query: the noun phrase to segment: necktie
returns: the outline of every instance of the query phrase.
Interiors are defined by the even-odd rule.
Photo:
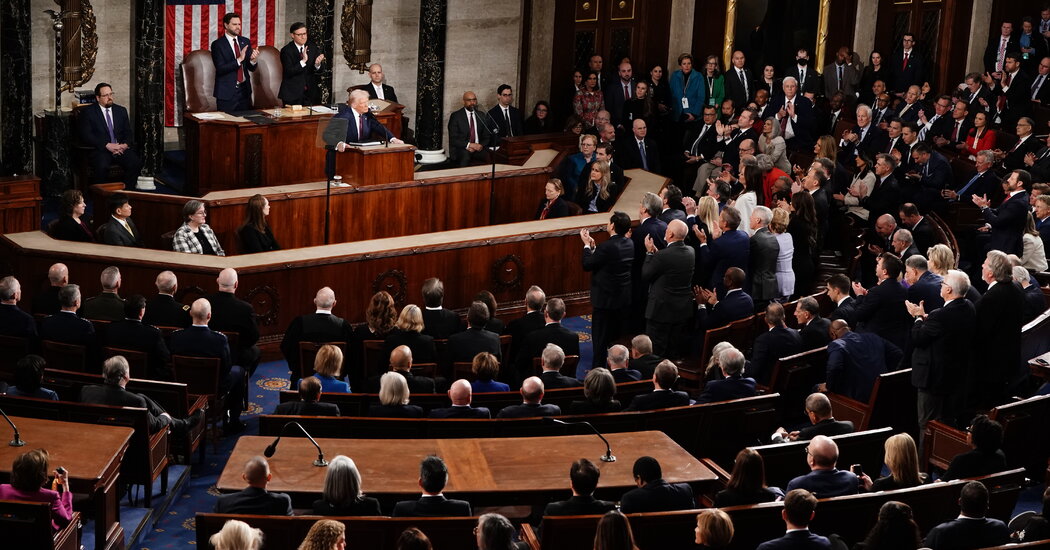
[[[891,153],[897,140],[897,138],[891,138],[891,139],[885,152],[887,154]]]
[[[749,97],[749,92],[746,78],[743,69],[738,69],[738,75],[739,79],[743,87],[745,94],[745,98]]]
[[[906,70],[907,69],[909,54],[908,52],[904,52],[903,56],[902,69],[902,70]]]
[[[476,143],[477,139],[476,128],[474,119],[473,112],[469,111],[467,113],[469,124],[469,142]]]
[[[506,122],[509,137],[514,135],[508,108],[503,108],[503,112]]]
[[[1039,75],[1033,84],[1031,92],[1031,98],[1036,99],[1040,88],[1042,84],[1045,79],[1045,75]]]
[[[238,63],[237,80],[238,84],[242,83],[245,79],[243,71],[243,65]],[[231,41],[231,46],[233,49],[235,61],[239,54],[238,50],[239,48],[237,39],[233,38]]]
[[[955,127],[952,134],[951,141],[954,142],[959,142],[959,136],[961,129],[962,120],[956,121]]]
[[[134,237],[135,236],[129,225],[126,220],[120,220],[120,221],[123,226],[130,236]]]
[[[643,140],[638,140],[638,146],[641,158],[642,168],[647,171],[649,170],[647,157],[645,145]]]
[[[800,68],[799,72],[800,76],[799,80],[799,84],[800,86],[804,85],[805,79],[805,70]]]
[[[1040,29],[1040,33],[1045,33],[1050,26],[1050,21],[1042,20],[1041,19]]]
[[[1002,71],[1007,40],[1006,37],[1002,37],[1001,40],[1000,47],[997,54],[996,71]]]
[[[958,197],[962,197],[969,188],[981,177],[982,173],[977,173],[968,181],[966,185],[957,192]]]
[[[1007,97],[1005,93],[1004,93],[999,96],[999,97],[996,103],[997,110],[1001,113],[1005,108],[1007,104]],[[1003,88],[1005,92],[1005,88],[1009,87],[1012,81],[1012,75],[1009,73],[1007,73],[1003,81]]]
[[[843,88],[843,68],[840,64],[840,66],[838,66],[838,90],[842,90]]]
[[[107,127],[110,139],[110,143],[116,143],[114,131],[114,127],[113,122],[111,116],[111,108],[105,108],[105,115]]]
[[[553,201],[548,201],[545,206],[541,213],[540,218],[541,220],[546,219],[546,218],[549,213]]]
[[[1024,140],[1023,139],[1019,139],[1017,143],[1011,148],[1010,152],[1014,152],[1020,147]]]
[[[789,115],[785,115],[780,121],[781,129],[781,134],[786,136],[789,118]],[[785,111],[791,104],[791,100],[787,100],[785,103]]]
[[[364,122],[365,118],[363,115],[358,115],[358,140],[362,142],[365,140],[365,126]]]
[[[630,100],[630,96],[629,85],[625,83],[624,85],[623,83],[624,97],[625,101]]]
[[[705,124],[697,138],[694,142],[691,148],[691,156],[698,156],[698,147],[701,140],[705,134],[709,127],[709,126]]]

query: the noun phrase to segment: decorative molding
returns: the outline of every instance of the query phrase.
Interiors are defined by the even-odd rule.
[[[31,33],[30,0],[0,2],[0,160],[0,175],[27,174],[33,172],[33,126],[31,77],[33,55],[31,43]]]
[[[262,134],[251,134],[246,136],[245,141],[245,152],[244,179],[247,187],[262,187]]]
[[[80,5],[78,10],[74,0],[64,14],[63,18],[66,29],[65,38],[66,44],[63,44],[63,51],[74,53],[79,50],[79,60],[63,60],[63,72],[62,79],[64,83],[61,90],[72,92],[79,86],[90,81],[95,71],[95,65],[98,49],[97,22],[93,7],[89,0],[79,0]],[[79,48],[69,43],[79,38],[80,42]],[[69,61],[75,61],[78,65],[70,65]]]
[[[345,0],[341,17],[340,26],[344,59],[349,67],[362,73],[366,71],[371,54],[372,22],[372,0]]]
[[[734,46],[735,38],[735,24],[737,4],[738,0],[726,0],[726,18],[724,35],[723,56],[723,67],[731,67],[731,58]]]
[[[830,6],[831,0],[821,0],[819,7],[815,52],[816,60],[816,65],[815,69],[822,72],[825,65],[825,46],[827,41],[830,12]]]
[[[252,307],[256,314],[259,324],[267,326],[273,325],[277,322],[279,310],[279,295],[277,289],[268,285],[263,285],[252,289],[247,295],[246,300]]]
[[[407,278],[404,272],[396,269],[392,269],[379,274],[374,280],[372,286],[373,293],[384,291],[388,292],[393,298],[395,303],[399,308],[404,305],[407,295]]]
[[[420,0],[419,34],[417,72],[416,129],[417,148],[424,151],[443,151],[443,133],[445,128],[443,98],[444,94],[447,20],[447,0]]]
[[[525,269],[523,261],[517,255],[507,255],[496,260],[492,267],[493,286],[499,290],[503,291],[521,288]]]
[[[330,62],[322,64],[321,68],[316,73],[319,94],[322,104],[332,104],[333,72],[332,68],[335,58],[333,51],[333,15],[334,9],[333,0],[307,0],[306,4],[307,16],[306,22],[308,33],[311,39]]]

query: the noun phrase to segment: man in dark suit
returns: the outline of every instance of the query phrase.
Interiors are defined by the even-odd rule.
[[[1004,72],[1008,55],[1016,52],[1020,53],[1020,46],[1017,38],[1014,34],[1013,22],[1003,21],[1000,27],[1000,33],[990,37],[983,56],[984,71],[990,73]]]
[[[851,282],[847,276],[842,274],[835,274],[827,281],[828,295],[834,303],[834,308],[828,319],[832,321],[837,319],[841,319],[851,326],[855,326],[855,299],[850,296]]]
[[[983,409],[1003,404],[1008,397],[1014,395],[1018,384],[1028,378],[1028,370],[1021,356],[1021,331],[1024,308],[1024,293],[1012,278],[1012,265],[1007,255],[997,250],[990,250],[982,266],[982,279],[989,285],[988,289],[975,304],[976,314],[976,329],[973,334],[980,339],[971,346],[974,369],[974,382],[970,391],[973,398]]]
[[[499,334],[484,329],[490,318],[490,313],[485,303],[480,301],[473,301],[467,313],[468,329],[451,335],[448,339],[448,348],[453,362],[471,362],[478,353],[487,352],[495,356],[498,361],[502,362]]]
[[[784,80],[782,86],[784,93],[774,96],[770,102],[770,107],[775,113],[776,122],[781,125],[782,135],[785,139],[787,146],[790,151],[810,150],[814,142],[813,132],[815,124],[815,117],[812,103],[802,95],[797,80],[789,75]]]
[[[680,220],[673,220],[668,226],[665,234],[666,248],[660,251],[652,238],[646,238],[645,244],[647,252],[641,278],[651,285],[645,315],[647,323],[645,333],[653,339],[654,351],[657,355],[666,356],[684,351],[682,344],[684,334],[693,313],[690,304],[692,275],[695,264],[694,250],[683,243],[688,227]]]
[[[1026,189],[1031,186],[1032,180],[1031,176],[1026,170],[1015,170],[1001,183],[1006,198],[998,208],[991,208],[987,197],[973,196],[972,200],[981,210],[983,218],[989,228],[988,249],[1018,255],[1022,255],[1022,235],[1030,207]]]
[[[566,355],[580,355],[579,334],[562,327],[561,322],[566,312],[564,301],[559,298],[552,298],[546,302],[544,310],[545,326],[532,332],[526,337],[517,357],[516,366],[520,381],[533,373],[532,358],[540,357],[547,345],[551,343],[558,345]]]
[[[28,338],[35,341],[37,334],[37,326],[33,317],[19,308],[17,304],[21,299],[21,289],[19,281],[14,276],[8,276],[0,279],[0,335]]]
[[[927,259],[920,255],[913,255],[905,258],[905,270],[904,279],[909,285],[907,291],[908,301],[917,304],[924,303],[925,311],[930,312],[944,305],[944,300],[941,296],[943,278],[939,275],[929,271]]]
[[[580,174],[589,174],[594,163],[600,161],[606,161],[609,165],[611,183],[615,185],[617,189],[623,190],[626,181],[624,174],[624,169],[614,159],[615,149],[612,142],[599,142],[595,149],[595,154],[593,160],[585,165]]]
[[[102,241],[106,244],[117,246],[142,247],[141,235],[137,227],[130,217],[132,210],[127,194],[117,192],[109,196],[106,201],[110,217],[101,230]]]
[[[785,79],[790,78],[794,80],[799,95],[807,93],[819,94],[823,87],[819,76],[815,67],[810,66],[810,57],[808,52],[805,48],[801,48],[797,51],[796,60],[796,65],[788,67],[785,72]],[[780,95],[774,92],[774,96]],[[775,112],[780,109],[774,109],[773,112]]]
[[[878,256],[875,273],[879,282],[870,289],[864,289],[859,282],[853,282],[853,289],[856,296],[856,318],[858,322],[858,332],[869,332],[879,335],[903,350],[909,326],[909,317],[904,302],[908,294],[898,281],[903,265],[900,259],[887,251]]]
[[[172,355],[213,358],[220,358],[219,389],[220,393],[228,393],[226,405],[229,416],[225,429],[228,434],[238,433],[246,427],[240,420],[240,415],[243,409],[243,402],[245,387],[245,371],[242,366],[233,364],[230,350],[226,336],[209,327],[209,323],[212,319],[212,306],[208,299],[200,298],[193,302],[190,312],[192,325],[184,329],[174,332],[171,336],[169,349]]]
[[[919,119],[919,112],[924,110],[925,106],[920,99],[921,93],[920,86],[914,85],[907,88],[903,96],[903,100],[894,114],[894,118],[903,122],[917,123]]]
[[[901,349],[875,333],[860,333],[851,331],[849,325],[842,319],[832,320],[829,331],[834,339],[827,346],[826,382],[820,385],[819,389],[843,395],[864,403],[868,402],[875,381],[880,374],[896,370],[903,356]]]
[[[443,460],[439,456],[429,455],[421,462],[420,469],[419,485],[423,492],[422,497],[415,501],[402,501],[395,504],[392,517],[468,517],[472,515],[470,503],[462,500],[448,499],[441,494],[448,480],[448,470]]]
[[[314,376],[308,376],[301,379],[298,386],[299,400],[286,402],[278,404],[273,414],[278,415],[331,416],[340,416],[340,410],[336,404],[320,402],[322,391],[319,379]]]
[[[960,144],[965,142],[973,126],[970,118],[968,105],[965,100],[958,99],[953,102],[953,107],[949,115],[938,119],[927,132],[926,139],[939,147],[955,148]],[[939,98],[939,102],[944,100]]]
[[[962,401],[958,397],[965,394],[965,382],[972,378],[971,356],[972,340],[975,335],[976,315],[974,307],[965,297],[969,287],[969,280],[965,273],[951,269],[940,286],[940,294],[944,302],[944,307],[933,310],[919,303],[907,302],[907,308],[915,320],[911,329],[912,369],[911,379],[918,392],[917,410],[919,427],[924,427],[929,420],[940,420],[954,425],[961,410]]]
[[[492,126],[492,121],[486,116],[477,111],[477,98],[475,92],[469,91],[463,94],[463,108],[453,112],[450,116],[448,122],[448,135],[449,161],[452,166],[466,166],[472,163],[487,163],[490,159],[485,149],[496,145],[496,137],[494,132],[498,129]]]
[[[631,279],[632,283],[631,308],[631,328],[633,332],[641,333],[645,332],[645,311],[648,303],[649,285],[642,277],[642,272],[647,254],[645,243],[647,237],[651,238],[659,250],[666,247],[665,237],[667,224],[659,219],[663,202],[660,196],[651,192],[645,192],[639,207],[639,225],[631,230],[631,236],[634,246],[634,259],[632,263]]]
[[[504,333],[511,335],[511,342],[509,350],[510,357],[506,359],[517,363],[519,350],[524,346],[525,340],[530,333],[544,327],[546,323],[544,313],[544,308],[546,299],[545,294],[539,286],[532,285],[525,294],[525,301],[526,313],[521,317],[510,321],[507,325]],[[513,378],[511,370],[505,368],[500,371],[502,382]]]
[[[662,173],[661,161],[656,142],[647,138],[648,127],[645,119],[634,119],[632,126],[633,133],[630,138],[623,140],[624,144],[622,148],[623,152],[621,156],[625,169],[638,168],[658,174]]]
[[[989,88],[984,85],[981,73],[974,72],[966,75],[964,80],[965,88],[961,90],[964,100],[966,100],[971,124],[975,113],[980,112],[986,113],[989,121],[994,120],[996,113],[995,109],[996,103],[996,97]]]
[[[228,514],[277,515],[292,516],[292,507],[291,498],[286,494],[266,491],[266,486],[271,479],[271,475],[268,463],[264,457],[256,456],[248,460],[241,478],[247,483],[248,487],[241,491],[220,496],[215,505],[214,512]]]
[[[259,334],[254,309],[251,304],[236,297],[235,293],[238,287],[238,275],[235,269],[227,268],[221,271],[217,279],[218,292],[205,296],[211,306],[210,328],[215,331],[238,333],[237,350],[231,350],[233,362],[241,367],[251,375],[259,363],[261,352],[257,345]]]
[[[652,353],[652,342],[648,335],[640,334],[631,339],[631,343],[629,369],[636,370],[640,373],[640,379],[651,379],[657,366],[664,359]]]
[[[682,221],[686,221],[687,217],[685,212],[682,192],[678,187],[673,184],[668,184],[659,193],[662,203],[662,208],[659,218],[666,223],[670,223],[673,220],[677,219]]]
[[[854,424],[849,421],[838,421],[834,419],[831,402],[825,394],[817,392],[809,395],[805,401],[805,413],[811,425],[796,431],[789,432],[783,427],[778,428],[771,438],[774,443],[782,443],[792,441],[807,441],[819,436],[825,436],[830,437],[854,432]]]
[[[355,143],[365,143],[377,138],[393,144],[403,144],[403,141],[396,137],[371,113],[368,103],[368,94],[362,90],[352,90],[349,95],[346,106],[340,105],[338,113],[330,120],[329,125],[337,119],[347,120],[346,133],[344,138],[328,148],[326,155],[326,175],[330,178],[335,175],[336,167],[336,153],[345,152],[348,147]]]
[[[81,297],[79,286],[74,284],[67,284],[59,290],[59,299],[60,311],[40,321],[38,333],[41,340],[49,340],[69,344],[85,346],[88,356],[89,364],[97,364],[99,350],[95,331],[91,322],[78,316],[77,311],[81,305]]]
[[[1045,144],[1034,135],[1034,120],[1028,117],[1020,117],[1014,126],[1018,139],[1008,151],[995,150],[997,160],[1001,162],[1001,166],[1007,170],[1028,169],[1024,160],[1031,154],[1035,154]]]
[[[425,306],[422,312],[424,327],[421,333],[431,336],[436,339],[447,339],[453,334],[463,330],[461,321],[457,313],[443,307],[444,288],[441,279],[431,278],[423,281],[422,292]]]
[[[540,377],[545,389],[559,389],[566,388],[579,387],[583,384],[575,378],[562,375],[560,372],[565,360],[565,354],[563,350],[555,344],[547,344],[541,355],[541,365],[542,371]]]
[[[988,489],[979,481],[969,481],[961,490],[959,499],[960,517],[934,527],[927,535],[923,545],[935,550],[943,550],[955,548],[976,548],[993,547],[1007,544],[1010,540],[1011,531],[1001,520],[985,517],[988,508],[989,496]]]
[[[58,312],[61,308],[58,297],[60,289],[69,283],[68,274],[68,268],[65,264],[59,263],[55,263],[50,266],[48,272],[48,287],[34,297],[31,311],[34,314],[52,315]]]
[[[520,389],[523,400],[522,404],[505,407],[498,413],[497,418],[522,418],[556,416],[562,414],[559,405],[541,403],[544,393],[544,383],[539,377],[533,376],[524,380]]]
[[[1050,250],[1050,194],[1042,194],[1035,198],[1034,210],[1035,224],[1037,229],[1044,244],[1044,250]]]
[[[629,362],[630,354],[628,349],[622,345],[618,344],[611,347],[608,353],[607,366],[614,379],[615,383],[619,384],[638,381],[642,379],[642,373],[638,370],[629,368]]]
[[[921,255],[919,248],[915,246],[914,238],[908,229],[900,228],[893,234],[891,241],[891,252],[899,258],[903,260],[914,255]]]
[[[696,321],[699,332],[697,339],[702,342],[704,332],[711,329],[721,327],[733,322],[753,315],[755,310],[752,298],[746,294],[741,287],[744,283],[745,277],[743,270],[737,267],[730,267],[723,277],[723,282],[726,292],[722,299],[718,299],[716,292],[700,288],[696,290],[698,307]]]
[[[796,477],[787,484],[786,490],[804,489],[811,492],[820,498],[827,498],[831,497],[858,494],[860,483],[859,477],[847,470],[837,470],[836,465],[839,455],[838,447],[835,441],[824,435],[817,435],[811,441],[807,450],[807,462],[811,471],[804,475]]]
[[[369,99],[381,99],[395,103],[399,103],[394,89],[383,82],[384,76],[382,66],[376,62],[369,67],[369,72],[370,82],[363,87],[369,94]]]
[[[785,321],[785,311],[781,304],[774,302],[765,307],[765,322],[769,329],[755,339],[751,361],[751,370],[747,373],[756,380],[764,384],[768,384],[774,367],[780,358],[791,356],[803,351],[803,342],[799,332],[786,326]]]
[[[801,183],[803,190],[812,196],[817,220],[817,241],[816,250],[823,250],[823,244],[829,230],[830,220],[830,200],[826,190],[830,177],[825,171],[819,168],[819,163],[815,163],[808,171]]]
[[[996,97],[1000,120],[1003,128],[1011,128],[1023,117],[1032,117],[1032,104],[1030,96],[1033,81],[1031,76],[1021,69],[1021,54],[1017,52],[1012,52],[1007,54],[1005,63],[1000,78],[994,78],[986,72],[983,80]]]
[[[725,72],[724,79],[726,97],[733,100],[733,105],[737,107],[737,112],[747,106],[755,96],[756,88],[752,72],[746,66],[746,58],[742,51],[737,50],[733,52],[731,59],[731,67]]]
[[[837,50],[834,62],[825,65],[823,74],[824,82],[823,93],[825,97],[831,97],[837,92],[841,92],[848,98],[855,98],[857,89],[860,82],[860,74],[856,66],[849,62],[850,51],[848,47],[842,46]]]
[[[926,80],[925,57],[917,47],[914,35],[910,32],[904,34],[902,38],[902,44],[900,48],[896,48],[888,60],[888,64],[892,75],[891,91],[900,94],[913,85],[922,85]]]
[[[239,13],[225,13],[223,18],[224,34],[211,43],[210,49],[215,71],[215,81],[213,94],[216,100],[218,110],[228,112],[245,111],[251,109],[251,72],[256,71],[256,61],[260,51],[252,47],[249,39],[241,35],[241,18]]]
[[[102,291],[99,295],[86,299],[78,313],[82,318],[107,321],[117,321],[124,318],[124,300],[120,298],[118,294],[121,283],[121,275],[119,269],[115,266],[109,266],[103,270],[100,276],[100,280]]]
[[[498,128],[498,138],[511,137],[523,135],[523,118],[520,110],[512,105],[513,99],[513,91],[510,85],[502,84],[497,88],[497,104],[492,107],[488,112],[489,118],[494,121]]]
[[[316,309],[314,313],[298,316],[291,322],[281,342],[280,347],[291,372],[290,377],[293,382],[301,376],[300,351],[300,343],[305,342],[321,343],[340,342],[347,344],[351,341],[352,329],[348,322],[332,313],[337,300],[334,291],[326,286],[317,291],[313,303]]]
[[[726,292],[725,277],[731,267],[738,268],[742,271],[749,267],[749,256],[750,250],[748,233],[738,229],[742,220],[740,213],[735,207],[726,206],[719,215],[719,223],[722,235],[707,243],[706,234],[702,231],[696,234],[700,244],[700,264],[713,266],[710,281],[705,285],[703,281],[700,285],[710,290],[714,289],[719,295],[724,296]],[[745,281],[741,281],[741,286],[736,288],[741,288]]]
[[[919,128],[919,139],[935,145],[934,139],[936,137],[946,138],[952,130],[955,125],[953,119],[950,115],[953,103],[951,97],[947,95],[941,95],[936,97],[932,105],[933,111],[932,116],[929,110],[925,110],[919,114],[918,122]]]
[[[705,384],[703,393],[696,399],[697,404],[716,402],[751,397],[756,394],[756,380],[752,378],[743,376],[745,360],[743,353],[733,347],[722,352],[719,357],[718,362],[723,378],[709,381]]]
[[[291,40],[280,51],[280,57],[283,70],[283,77],[278,96],[283,101],[285,106],[298,105],[313,105],[320,103],[320,97],[317,86],[317,73],[320,69],[325,57],[316,46],[308,43],[308,32],[305,24],[301,22],[294,22],[289,29]]]
[[[995,151],[987,150],[978,152],[975,163],[976,172],[957,190],[947,190],[942,193],[950,202],[958,201],[963,204],[970,204],[974,196],[990,196],[993,204],[1001,202],[1002,189],[1001,180],[992,168],[995,163]]]
[[[585,458],[574,461],[569,471],[572,497],[564,501],[550,502],[544,509],[543,516],[601,515],[616,508],[616,503],[595,499],[593,493],[597,486],[600,476],[600,471],[592,462]]]
[[[634,258],[634,243],[626,236],[631,228],[631,219],[625,212],[614,212],[606,228],[610,238],[598,245],[587,229],[581,229],[580,234],[584,245],[582,260],[583,269],[592,273],[590,296],[592,315],[593,368],[603,366],[608,348],[614,340],[626,332],[626,323],[631,297],[631,269]]]
[[[794,312],[801,338],[802,350],[810,350],[826,346],[830,340],[829,332],[830,320],[821,316],[819,304],[816,299],[811,296],[807,296],[799,299]],[[848,294],[848,278],[846,282],[847,292]]]
[[[413,360],[411,349],[404,344],[393,349],[390,354],[389,361],[390,370],[404,377],[408,386],[410,394],[429,394],[436,393],[437,383],[434,378],[416,375],[411,372]],[[367,393],[380,393],[382,375],[374,377],[367,381],[366,389]]]
[[[630,63],[622,62],[618,67],[618,78],[607,84],[604,88],[604,106],[609,112],[610,118],[614,126],[618,126],[618,130],[623,130],[622,122],[624,122],[624,106],[627,101],[635,98],[635,90],[636,82],[633,76],[633,68]]]
[[[684,136],[682,146],[684,157],[684,163],[682,181],[684,186],[693,181],[694,195],[703,196],[708,184],[705,178],[698,176],[698,169],[715,158],[721,149],[715,124],[717,119],[717,109],[711,105],[705,105],[701,122],[687,126]]]
[[[176,275],[170,271],[163,271],[156,277],[155,284],[158,290],[158,294],[151,298],[146,305],[146,312],[143,317],[143,323],[154,326],[185,328],[191,324],[191,319],[189,313],[190,307],[175,300],[174,295],[178,287]]]
[[[910,182],[919,188],[912,193],[912,199],[921,211],[941,210],[945,203],[942,191],[949,188],[949,183],[952,176],[951,166],[945,157],[932,149],[931,144],[924,142],[919,142],[913,146],[911,151],[913,163],[912,170],[908,175]]]
[[[692,489],[688,484],[682,483],[672,484],[665,481],[662,477],[662,469],[659,463],[655,458],[648,456],[642,456],[635,461],[633,468],[634,481],[638,487],[625,493],[621,499],[621,512],[628,514],[632,513],[683,510],[695,508],[695,502]]]
[[[765,542],[759,546],[757,550],[830,550],[832,546],[829,540],[825,537],[814,534],[809,531],[808,526],[815,515],[815,510],[817,506],[817,497],[805,489],[796,489],[786,494],[782,516],[787,528],[786,534],[782,537]]]
[[[777,269],[777,258],[781,251],[776,236],[767,228],[772,217],[772,211],[767,207],[760,205],[755,207],[750,216],[750,227],[754,232],[750,239],[749,268],[751,295],[760,308],[770,301],[780,297],[780,291],[776,275]]]
[[[1050,134],[1042,142],[1047,145],[1028,155],[1024,159],[1025,169],[1031,173],[1035,182],[1043,182],[1050,181]]]
[[[472,388],[469,382],[465,379],[459,379],[452,384],[448,392],[452,407],[432,409],[429,415],[430,418],[477,418],[488,419],[492,417],[489,409],[484,407],[471,407],[472,393]]]
[[[1044,57],[1039,61],[1037,71],[1033,75],[1033,82],[1030,91],[1030,97],[1033,102],[1045,106],[1050,104],[1050,82],[1050,58]]]
[[[721,159],[717,158],[701,167],[699,173],[703,176],[709,175],[713,171],[717,177],[718,169],[708,169],[707,166],[717,165],[719,169],[726,168],[734,175],[740,175],[740,160],[743,155],[753,155],[755,146],[758,136],[752,125],[754,120],[752,111],[746,108],[737,118],[735,124],[726,124],[720,127],[716,123],[715,130],[721,129],[720,135],[716,138],[720,145],[721,151]]]
[[[93,183],[102,183],[108,181],[109,168],[114,163],[120,165],[123,170],[125,187],[129,189],[135,188],[142,166],[142,162],[134,147],[134,135],[127,109],[114,103],[114,91],[108,83],[99,83],[95,88],[97,106],[84,107],[79,114],[79,136],[82,143],[91,147],[89,159],[92,169]]]
[[[663,360],[656,368],[653,377],[654,389],[651,393],[641,394],[634,397],[625,411],[643,411],[690,405],[691,400],[685,392],[672,390],[678,379],[678,368],[669,360]]]
[[[126,390],[126,385],[130,380],[130,368],[126,359],[118,355],[105,360],[103,368],[104,384],[83,386],[80,393],[80,401],[84,403],[124,407],[144,408],[148,410],[149,428],[151,434],[168,427],[176,434],[184,434],[201,422],[204,417],[204,409],[199,409],[193,416],[182,419],[175,419],[149,397]]]
[[[140,295],[131,295],[124,303],[124,319],[110,323],[103,335],[106,346],[143,352],[147,354],[149,378],[157,380],[171,380],[171,373],[168,367],[170,360],[170,355],[161,332],[155,327],[143,323],[142,318],[145,311],[146,303],[145,298]]]
[[[840,143],[840,157],[849,160],[863,152],[873,157],[886,149],[888,138],[887,133],[872,122],[872,110],[869,106],[861,104],[856,107],[857,126],[843,133]]]

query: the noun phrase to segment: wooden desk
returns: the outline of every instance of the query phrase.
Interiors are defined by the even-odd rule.
[[[12,176],[0,177],[0,233],[10,233],[36,230],[40,229],[41,219],[41,211],[40,178],[32,175]]]
[[[1046,382],[1050,382],[1050,355],[1050,351],[1030,360],[1028,363],[1029,368],[1032,375],[1041,378]],[[1042,363],[1039,362],[1041,359]]]
[[[352,457],[361,473],[364,492],[385,502],[417,498],[420,493],[418,482],[420,460],[429,455],[439,455],[449,467],[449,480],[444,493],[469,500],[473,504],[542,504],[556,498],[567,498],[569,486],[568,472],[572,462],[582,457],[589,458],[602,471],[598,494],[620,494],[635,486],[632,471],[635,460],[644,455],[653,456],[662,464],[664,479],[672,483],[685,482],[700,486],[717,480],[714,473],[660,431],[606,434],[618,461],[609,464],[599,460],[607,448],[595,435],[523,438],[378,440],[374,439],[316,439],[329,461],[339,453]],[[283,438],[275,455],[269,460],[272,477],[268,490],[315,498],[322,490],[326,468],[310,465],[317,455],[316,450],[306,438]],[[242,436],[238,441],[217,484],[219,491],[237,491],[246,487],[240,473],[248,459],[259,454],[274,440],[270,437]]]
[[[18,417],[11,417],[26,444],[22,447],[12,447],[5,445],[10,439],[9,425],[1,429],[4,446],[0,446],[0,482],[9,482],[11,465],[16,457],[32,449],[45,448],[49,453],[51,470],[61,465],[68,470],[70,485],[72,492],[90,494],[95,516],[96,550],[124,549],[124,531],[119,522],[119,495],[117,483],[122,458],[127,449],[133,432],[131,428],[100,426]]]

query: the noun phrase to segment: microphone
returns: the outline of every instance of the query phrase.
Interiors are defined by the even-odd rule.
[[[375,116],[370,108],[364,115],[374,121],[374,122],[385,130],[386,130],[385,126]],[[380,140],[384,145],[384,147],[389,147],[389,142],[384,133],[384,137]]]
[[[608,462],[616,462],[616,457],[612,454],[611,447],[608,441],[591,423],[586,421],[572,422],[567,422],[551,417],[543,417],[543,423],[549,425],[557,424],[566,425],[575,425],[582,424],[587,426],[606,444],[607,450],[604,456],[600,457],[601,461]]]
[[[485,111],[481,105],[475,106],[475,112],[481,114],[486,119],[488,119],[488,123],[484,123],[486,128],[486,129],[490,131],[490,139],[499,136],[499,126],[489,114]]]
[[[2,409],[0,409],[0,413],[7,422],[12,428],[14,433],[14,438],[10,443],[9,441],[9,446],[18,447],[24,446],[26,442],[20,438],[20,435],[18,429],[15,425]]]
[[[313,463],[314,466],[321,467],[327,466],[328,464],[324,457],[323,452],[320,447],[311,435],[297,422],[288,422],[282,427],[278,436],[269,446],[267,446],[263,453],[266,458],[270,458],[275,454],[279,441],[289,426],[295,426],[305,435],[318,451],[318,457]]]

